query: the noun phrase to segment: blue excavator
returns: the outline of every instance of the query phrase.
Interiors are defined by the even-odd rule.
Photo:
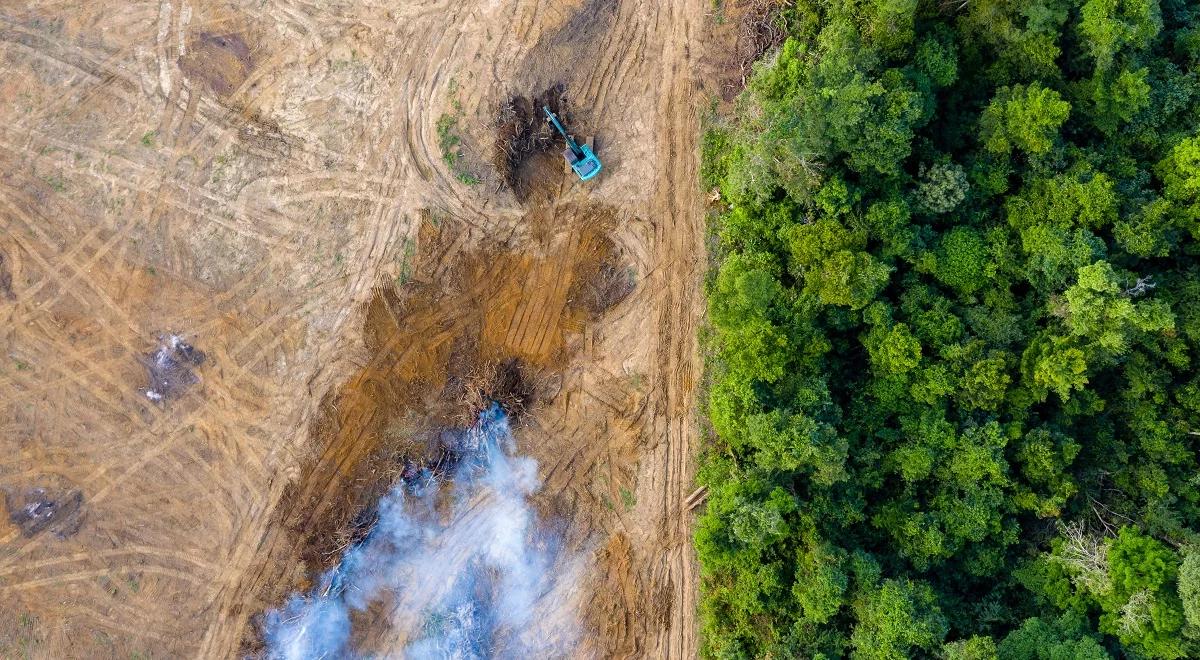
[[[564,157],[572,169],[582,181],[590,180],[600,173],[602,166],[601,162],[588,145],[580,145],[570,136],[558,118],[547,106],[543,106],[543,110],[548,120],[563,137],[568,148],[563,151]]]

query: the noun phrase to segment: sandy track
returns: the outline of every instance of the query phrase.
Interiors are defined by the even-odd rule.
[[[156,3],[25,3],[0,10],[0,280],[11,275],[11,294],[0,290],[0,487],[13,492],[61,478],[84,494],[84,524],[65,539],[46,532],[27,537],[13,524],[0,530],[0,638],[24,642],[41,657],[141,651],[208,657],[234,656],[270,593],[303,583],[306,566],[286,563],[289,532],[274,526],[286,490],[326,448],[313,446],[309,427],[324,397],[370,359],[360,333],[363,305],[408,268],[425,208],[463,229],[413,278],[435,278],[459,256],[499,242],[529,262],[535,284],[561,278],[553,254],[580,235],[552,224],[566,205],[587,201],[611,208],[617,220],[609,236],[639,279],[634,293],[596,320],[560,326],[548,311],[567,292],[547,288],[496,311],[498,345],[531,355],[566,350],[559,393],[535,410],[517,438],[541,462],[546,506],[569,519],[571,539],[592,554],[596,597],[583,606],[593,632],[579,653],[656,657],[692,657],[695,573],[683,500],[690,490],[695,439],[696,325],[701,314],[702,208],[695,182],[699,94],[694,82],[707,3],[501,0],[489,3],[273,0],[232,10],[227,3],[172,0]],[[462,185],[442,160],[436,125],[442,113],[459,113],[469,163],[484,164],[496,105],[510,93],[533,93],[556,81],[566,81],[580,130],[598,135],[607,171],[597,185],[560,184],[542,236],[530,228],[526,209],[488,179],[476,186]],[[199,384],[163,407],[144,398],[141,358],[167,330],[185,333],[210,355]],[[454,310],[445,309],[423,321],[453,337]]]

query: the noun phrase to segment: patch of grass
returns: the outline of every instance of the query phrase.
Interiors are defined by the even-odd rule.
[[[726,19],[725,14],[725,8],[723,0],[712,0],[711,4],[712,8],[710,14],[712,16],[713,20],[716,25],[723,25]]]
[[[436,125],[438,136],[438,143],[444,160],[451,171],[460,182],[469,185],[479,184],[480,179],[462,169],[462,163],[461,138],[458,133],[458,116],[443,112]],[[456,102],[456,112],[461,113],[461,105]]]
[[[155,147],[156,143],[157,131],[155,130],[145,132],[140,140],[141,144],[145,147],[151,148]]]
[[[17,358],[13,358],[15,368],[19,371],[23,371],[30,370],[31,366],[27,363]]]
[[[228,170],[230,161],[230,156],[228,152],[224,152],[215,156],[211,169],[210,182],[214,183],[218,183],[224,179]]]
[[[152,266],[147,266],[145,269],[146,273],[150,275],[151,276],[156,276],[157,274],[156,268]]]
[[[395,280],[396,287],[402,286],[411,279],[412,271],[412,260],[415,255],[416,248],[415,243],[412,239],[405,239],[404,243],[399,272]]]
[[[628,374],[629,382],[632,387],[636,389],[640,388],[643,385],[645,377],[643,373],[639,372],[635,372]]]
[[[126,581],[126,585],[132,593],[138,593],[140,590],[140,583],[136,576],[132,574],[128,574],[125,579]]]
[[[624,507],[627,512],[632,510],[636,503],[636,497],[633,492],[628,489],[621,487],[619,491]]]
[[[60,193],[66,190],[66,182],[61,175],[46,175],[41,178],[55,191]]]

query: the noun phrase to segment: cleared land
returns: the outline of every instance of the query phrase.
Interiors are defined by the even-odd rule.
[[[256,617],[330,563],[417,438],[463,419],[481,393],[521,399],[518,443],[541,464],[543,517],[563,523],[568,542],[590,559],[580,608],[586,631],[579,655],[692,657],[696,571],[690,545],[692,458],[699,432],[694,408],[704,246],[704,201],[696,183],[699,112],[721,90],[700,87],[705,51],[717,52],[703,1],[273,1],[245,4],[169,0],[158,3],[10,3],[0,13],[0,483],[7,508],[0,529],[0,651],[44,657],[161,654],[224,658],[258,649]],[[533,98],[561,83],[563,109],[576,132],[595,137],[607,172],[588,186],[572,180],[554,153],[524,153],[508,172],[492,164],[515,98]],[[180,355],[168,398],[152,400],[155,353],[173,332],[205,356]]]

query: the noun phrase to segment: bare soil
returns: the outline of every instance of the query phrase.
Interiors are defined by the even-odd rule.
[[[584,561],[577,609],[585,628],[578,657],[693,657],[696,576],[687,506],[696,447],[697,325],[702,315],[703,199],[696,182],[699,115],[721,91],[705,67],[723,47],[710,28],[709,1],[577,0],[262,2],[67,3],[24,0],[0,10],[0,406],[0,657],[232,657],[259,650],[258,616],[301,588],[371,524],[372,504],[403,470],[440,461],[439,429],[460,424],[492,398],[519,412],[515,438],[539,462],[543,486],[537,505]],[[584,184],[567,171],[551,135],[500,159],[504,109],[517,98],[528,115],[554,89],[571,131],[593,139],[606,171]],[[165,353],[181,372],[161,401],[147,396],[155,357],[173,332],[195,353]],[[361,647],[389,649],[385,633],[366,626]],[[438,127],[452,126],[456,152],[448,156]],[[511,128],[544,128],[517,116]]]

